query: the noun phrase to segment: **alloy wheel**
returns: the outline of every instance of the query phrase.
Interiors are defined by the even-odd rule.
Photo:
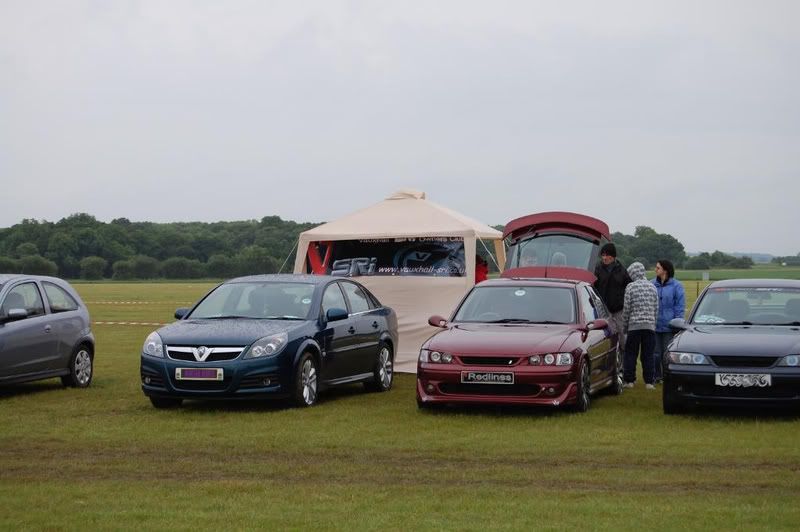
[[[86,386],[92,378],[92,362],[91,357],[86,349],[81,349],[76,355],[74,361],[74,369],[75,377],[79,386]]]
[[[301,376],[302,397],[306,405],[312,405],[316,401],[317,393],[317,378],[316,369],[311,359],[309,357],[304,363],[302,367]]]

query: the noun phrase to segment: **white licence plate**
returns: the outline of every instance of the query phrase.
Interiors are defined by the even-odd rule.
[[[493,384],[514,384],[514,372],[487,372],[465,371],[461,371],[461,383],[468,383]]]
[[[212,381],[223,381],[223,368],[175,368],[175,376],[176,380],[189,380]]]
[[[722,373],[715,373],[715,383],[717,386],[732,387],[767,387],[771,386],[771,374],[744,374]]]

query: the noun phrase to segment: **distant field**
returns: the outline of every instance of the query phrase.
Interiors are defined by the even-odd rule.
[[[662,416],[660,394],[637,387],[618,397],[598,397],[584,416],[554,410],[485,408],[419,412],[414,402],[414,376],[400,374],[391,393],[366,395],[358,385],[325,395],[316,407],[301,410],[274,403],[223,403],[189,402],[180,410],[154,410],[139,389],[138,362],[142,340],[158,326],[126,324],[170,322],[175,308],[190,304],[214,284],[206,283],[105,283],[76,285],[92,312],[98,344],[94,385],[86,390],[64,389],[56,379],[0,389],[0,530],[51,529],[210,530],[214,529],[417,530],[690,529],[796,530],[800,525],[800,445],[800,417],[724,411],[677,417]]]
[[[800,279],[800,267],[782,267],[778,265],[768,264],[759,264],[750,269],[714,269],[704,272],[709,274],[709,280],[717,280],[739,278],[775,278]],[[676,270],[676,278],[683,280],[703,280],[703,270]]]

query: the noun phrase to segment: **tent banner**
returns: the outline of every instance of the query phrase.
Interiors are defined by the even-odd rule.
[[[318,245],[310,246],[308,250],[308,265],[319,264],[329,275],[358,276],[418,276],[463,277],[467,275],[465,258],[464,237],[422,237],[363,239],[325,242],[323,247]]]

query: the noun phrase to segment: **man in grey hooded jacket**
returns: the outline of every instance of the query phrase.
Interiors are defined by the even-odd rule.
[[[623,378],[626,387],[633,387],[636,377],[637,357],[641,356],[645,385],[647,389],[654,389],[654,361],[653,356],[655,341],[655,333],[658,310],[658,293],[654,286],[647,280],[644,266],[639,262],[634,262],[629,266],[627,271],[633,281],[625,287],[623,314],[623,327],[626,332],[626,337]]]

